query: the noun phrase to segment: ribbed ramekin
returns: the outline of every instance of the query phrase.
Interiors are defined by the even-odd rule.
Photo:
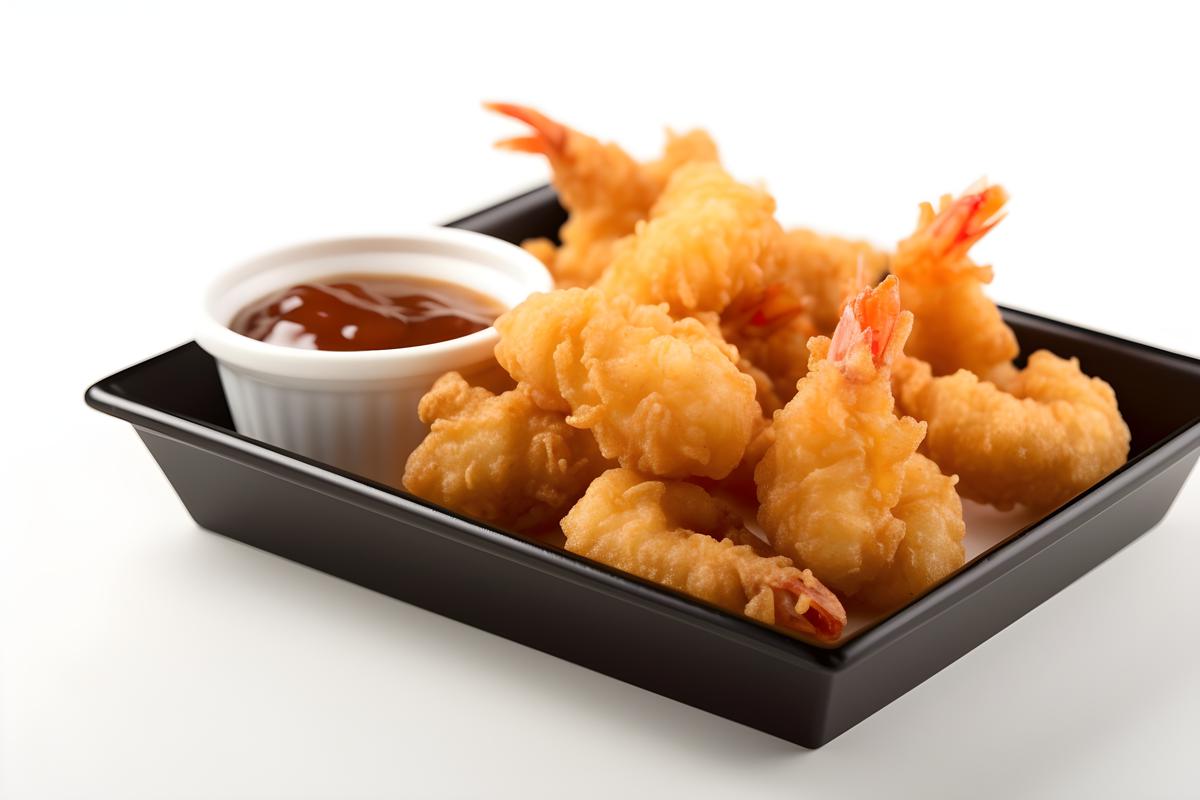
[[[231,331],[229,321],[245,306],[273,292],[305,281],[347,274],[398,274],[456,283],[491,296],[510,308],[533,292],[551,290],[553,280],[543,265],[525,250],[501,240],[464,230],[430,227],[396,235],[320,241],[277,250],[233,268],[216,279],[206,293],[196,341],[217,360],[221,380],[237,432],[385,484],[399,485],[406,458],[427,432],[415,413],[419,401],[438,376],[451,369],[480,378],[496,369],[493,352],[498,337],[493,327],[449,341],[401,349],[341,352],[296,349],[265,343]]]

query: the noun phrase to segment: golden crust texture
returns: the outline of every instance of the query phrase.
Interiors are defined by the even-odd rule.
[[[533,530],[554,524],[583,493],[590,482],[608,466],[590,433],[568,426],[562,414],[537,408],[526,386],[498,395],[470,385],[456,372],[443,375],[420,401],[419,416],[432,430],[409,457],[403,479],[405,488],[421,497],[473,517],[521,531]]]
[[[718,479],[728,474],[741,459],[760,413],[754,380],[737,369],[736,352],[697,319],[673,320],[661,306],[638,305],[624,297],[606,298],[594,289],[574,289],[533,296],[496,321],[501,339],[495,351],[498,361],[516,380],[528,383],[533,398],[544,408],[569,412],[568,423],[593,432],[605,456],[646,474],[668,477],[704,476]]]
[[[632,231],[638,221],[645,218],[654,202],[658,190],[637,162],[617,145],[601,143],[589,136],[573,131],[568,135],[564,151],[551,153],[552,181],[569,216],[560,231],[561,246],[557,250],[552,269],[558,283],[569,286],[586,286],[595,281],[611,261],[614,242]]]
[[[798,570],[786,557],[760,555],[752,545],[734,543],[747,535],[738,520],[701,488],[690,483],[647,480],[628,469],[614,469],[597,478],[562,523],[567,550],[763,622],[835,638],[845,623],[845,614],[836,598],[807,571]]]
[[[810,569],[835,590],[851,595],[887,570],[904,535],[904,524],[892,511],[900,501],[906,464],[921,441],[925,426],[910,418],[896,418],[886,370],[876,370],[861,348],[849,377],[837,363],[823,357],[830,340],[818,336],[813,343],[813,361],[794,398],[774,418],[774,441],[754,471],[760,505],[758,518],[775,549]]]
[[[983,292],[983,286],[992,280],[992,268],[975,265],[967,256],[967,249],[995,225],[1007,196],[999,186],[993,186],[953,200],[948,196],[942,198],[937,213],[929,203],[923,204],[915,234],[899,243],[891,262],[891,270],[901,281],[902,306],[915,314],[914,328],[905,352],[930,364],[935,375],[947,375],[964,368],[982,377],[1013,360],[1019,351],[1015,335],[1003,320],[998,308]]]
[[[893,515],[904,524],[905,532],[888,567],[881,572],[873,582],[863,587],[855,599],[875,608],[890,608],[906,603],[922,593],[963,565],[965,558],[963,543],[965,532],[961,501],[955,489],[956,477],[943,475],[935,463],[919,454],[914,454],[906,463],[900,500],[892,510]]]
[[[759,326],[752,323],[724,327],[724,334],[727,341],[737,347],[740,356],[769,380],[771,393],[761,392],[766,400],[763,406],[765,413],[772,403],[779,404],[785,403],[795,395],[798,382],[808,372],[808,342],[816,331],[808,317],[800,314],[780,324]],[[756,382],[761,384],[759,376],[755,375]]]
[[[611,262],[614,243],[633,231],[638,221],[645,218],[674,171],[690,161],[716,161],[718,156],[715,144],[705,131],[693,131],[680,135],[669,132],[662,158],[645,164],[639,163],[617,144],[605,143],[562,124],[528,107],[496,102],[486,107],[527,124],[531,134],[498,143],[503,148],[544,155],[550,163],[553,183],[563,207],[568,211],[568,219],[559,232],[560,246],[556,248],[549,240],[532,240],[526,245],[547,265],[561,288],[591,285]]]
[[[688,163],[676,170],[652,209],[649,221],[637,225],[633,235],[619,243],[613,254],[613,261],[597,285],[609,295],[625,295],[640,303],[666,302],[675,317],[706,311],[721,311],[739,294],[761,286],[762,266],[781,232],[773,216],[775,200],[762,190],[735,181],[716,163]]]
[[[943,470],[960,475],[959,492],[965,497],[1006,509],[1019,503],[1037,509],[1053,508],[1098,481],[1126,461],[1131,435],[1120,414],[1113,389],[1100,378],[1090,378],[1081,371],[1077,359],[1062,359],[1044,350],[1031,354],[1026,368],[1005,380],[1005,391],[965,370],[934,379],[928,364],[907,358],[895,366],[896,395],[903,411],[929,423],[925,451]]]
[[[844,304],[865,286],[876,284],[887,268],[888,254],[865,241],[821,234],[808,229],[796,228],[785,231],[779,240],[775,259],[764,277],[766,283],[782,283],[791,287],[793,292],[807,298],[806,310],[818,333],[830,335],[836,326]]]

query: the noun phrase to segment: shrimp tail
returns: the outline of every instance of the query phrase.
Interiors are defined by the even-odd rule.
[[[847,621],[846,611],[834,593],[815,578],[810,570],[804,570],[796,577],[790,577],[771,586],[774,598],[776,624],[795,631],[831,641],[839,637]]]
[[[484,108],[527,124],[532,130],[530,135],[514,137],[497,142],[496,146],[501,149],[551,156],[562,154],[566,147],[569,135],[569,128],[529,107],[508,103],[486,102]]]
[[[832,338],[829,356],[835,363],[844,363],[855,348],[862,347],[869,349],[872,361],[877,368],[889,364],[898,348],[890,347],[902,314],[898,278],[889,275],[879,286],[862,290],[844,309],[842,316]]]
[[[1003,209],[1009,197],[1000,185],[988,185],[982,180],[975,183],[957,199],[943,198],[939,212],[933,216],[926,229],[931,253],[939,263],[959,270],[970,265],[966,260],[966,255],[970,248],[1002,221],[1005,216]],[[990,268],[976,267],[980,272],[980,279],[986,282],[991,280]],[[926,206],[922,210],[923,217],[932,216],[932,207]]]

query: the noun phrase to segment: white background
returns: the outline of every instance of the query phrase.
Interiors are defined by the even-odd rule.
[[[998,268],[993,295],[1003,302],[1198,356],[1198,45],[1188,10],[1140,3],[1118,10],[1001,4],[838,8],[734,2],[715,6],[501,1],[486,7],[208,4],[169,10],[160,5],[5,3],[0,12],[0,330],[4,367],[0,557],[3,592],[0,794],[14,798],[595,796],[930,797],[1196,796],[1200,734],[1200,486],[1193,477],[1166,520],[1152,533],[972,653],[821,750],[810,752],[197,529],[128,426],[84,408],[81,392],[92,381],[191,337],[191,310],[205,281],[233,261],[293,241],[444,220],[544,180],[544,163],[489,148],[516,127],[480,111],[481,99],[524,101],[649,157],[665,125],[709,127],[737,176],[767,179],[785,220],[894,242],[911,227],[917,203],[989,175],[1012,191],[1011,216],[976,252]]]

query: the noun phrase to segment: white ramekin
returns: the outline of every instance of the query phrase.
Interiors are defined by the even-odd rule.
[[[198,344],[217,359],[220,377],[237,431],[248,436],[389,485],[399,485],[405,461],[427,431],[415,414],[419,400],[439,375],[450,370],[477,376],[495,368],[493,352],[498,336],[493,327],[450,341],[400,349],[344,352],[305,350],[264,343],[231,331],[228,325],[241,308],[273,292],[305,281],[347,274],[402,274],[456,283],[487,294],[511,309],[533,292],[551,290],[552,278],[539,260],[517,246],[489,236],[457,229],[430,227],[387,236],[320,241],[275,251],[233,268],[216,279],[207,292],[197,338]]]

